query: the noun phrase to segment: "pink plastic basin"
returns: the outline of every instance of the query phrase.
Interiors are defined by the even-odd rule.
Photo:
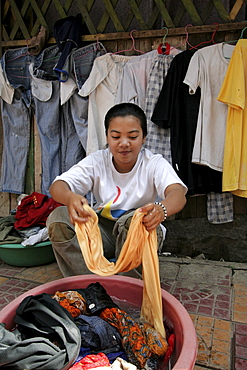
[[[93,275],[83,275],[59,279],[36,287],[21,295],[15,299],[0,311],[0,322],[6,324],[6,328],[10,329],[14,327],[14,318],[16,309],[22,300],[27,296],[43,293],[54,294],[57,290],[62,291],[81,288],[85,288],[90,284],[96,282],[100,282],[110,296],[119,300],[126,301],[134,305],[141,307],[142,299],[143,281],[128,277],[114,275],[109,277],[102,277]],[[173,326],[176,337],[176,341],[175,350],[172,359],[172,370],[193,370],[195,364],[197,353],[197,337],[193,323],[187,311],[178,300],[169,293],[162,289],[162,297],[164,318],[166,318]]]

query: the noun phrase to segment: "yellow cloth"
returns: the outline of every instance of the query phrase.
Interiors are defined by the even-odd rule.
[[[142,274],[144,285],[141,312],[141,317],[158,331],[165,339],[165,331],[163,323],[162,301],[159,272],[159,263],[157,251],[157,239],[156,230],[148,232],[142,222],[144,214],[137,209],[134,214],[132,219],[126,240],[123,246],[118,259],[116,263],[108,261],[104,256],[103,251],[103,247],[101,235],[98,225],[98,219],[96,213],[88,206],[83,207],[93,214],[86,223],[75,223],[75,229],[81,250],[86,264],[89,270],[94,273],[101,276],[110,276],[122,272],[129,271],[137,267],[142,263]]]
[[[218,100],[228,105],[228,112],[226,132],[223,169],[222,188],[223,191],[229,191],[238,196],[247,197],[247,111],[247,102],[246,98],[247,88],[247,71],[246,67],[247,59],[247,39],[240,39],[235,46],[220,92],[218,96]]]

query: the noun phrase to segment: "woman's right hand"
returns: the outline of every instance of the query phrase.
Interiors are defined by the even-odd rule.
[[[74,226],[75,222],[80,223],[87,222],[89,217],[91,217],[91,215],[84,207],[85,204],[89,204],[86,198],[75,193],[71,192],[67,198],[67,204],[68,210],[70,217],[70,221]]]
[[[91,216],[90,212],[86,211],[83,206],[88,203],[86,198],[71,191],[69,185],[65,182],[61,180],[56,180],[58,181],[53,182],[49,189],[51,194],[52,198],[58,202],[67,206],[70,217],[71,224],[75,224],[75,222],[80,223],[88,221],[88,217],[92,217]]]

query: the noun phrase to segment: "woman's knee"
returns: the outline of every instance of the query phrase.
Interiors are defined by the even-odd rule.
[[[49,226],[48,230],[49,238],[51,242],[65,242],[70,240],[74,238],[75,234],[75,232],[69,225],[62,222],[54,222]]]
[[[52,241],[50,242],[64,242],[72,239],[75,235],[74,226],[71,224],[69,215],[67,207],[63,206],[60,206],[53,210],[49,216],[46,223],[50,240]]]

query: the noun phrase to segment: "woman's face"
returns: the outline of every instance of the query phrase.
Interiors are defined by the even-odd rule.
[[[116,117],[111,120],[109,124],[107,135],[107,142],[110,150],[113,156],[113,163],[117,171],[121,173],[125,173],[131,171],[135,164],[139,153],[145,140],[141,126],[140,120],[134,116],[130,115],[123,117]]]

